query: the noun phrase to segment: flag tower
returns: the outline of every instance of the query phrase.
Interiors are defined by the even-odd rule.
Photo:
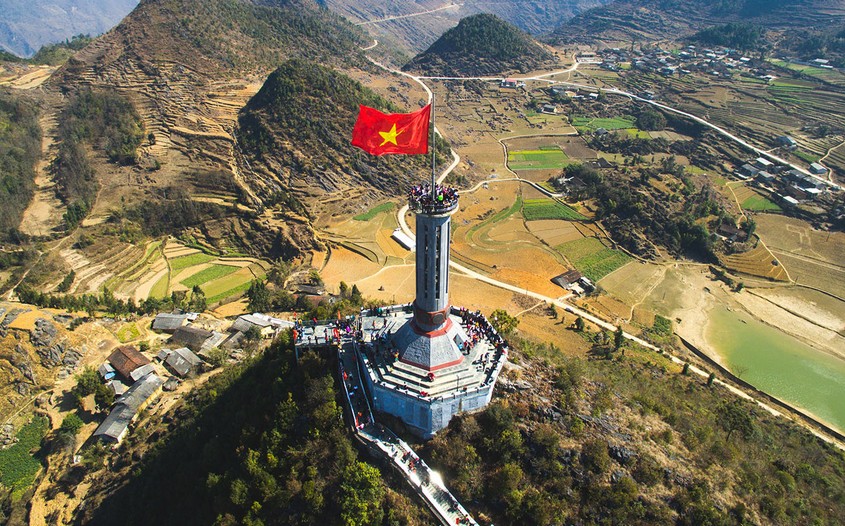
[[[431,149],[431,180],[429,184],[413,186],[408,195],[409,209],[415,213],[416,237],[415,297],[408,316],[406,306],[387,307],[391,320],[362,318],[364,333],[370,328],[370,341],[377,337],[373,355],[362,354],[362,363],[375,409],[397,416],[423,437],[429,437],[447,425],[452,416],[462,411],[479,409],[489,403],[495,381],[506,358],[506,348],[495,331],[486,330],[490,338],[467,334],[467,312],[452,308],[449,299],[451,216],[458,210],[458,194],[455,189],[437,184],[434,115],[434,97],[431,105],[411,114],[382,115],[379,122],[366,121],[370,116],[362,109],[352,143],[375,155],[387,153],[417,153]],[[428,113],[430,109],[431,122],[425,121],[426,134],[420,134],[421,121],[409,117]],[[414,142],[425,136],[426,146]],[[358,135],[360,129],[366,129],[369,136]],[[373,139],[375,132],[383,140]],[[362,115],[366,124],[359,126]]]

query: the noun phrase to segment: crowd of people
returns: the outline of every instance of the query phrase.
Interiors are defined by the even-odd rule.
[[[461,320],[469,339],[464,346],[466,349],[470,349],[476,345],[480,339],[484,338],[493,345],[497,353],[507,352],[507,343],[498,333],[483,314],[479,310],[472,312],[462,307],[457,309],[457,313]]]
[[[448,210],[452,208],[457,204],[458,198],[458,192],[454,188],[443,185],[436,185],[433,194],[431,184],[414,185],[408,193],[409,205],[413,210],[431,211],[444,210]]]
[[[318,334],[318,327],[321,322],[315,319],[303,322],[301,319],[294,319],[294,326],[292,332],[293,339],[295,344],[317,345],[321,344],[328,345],[333,343],[340,344],[342,335],[351,336],[354,331],[353,322],[348,319],[341,319],[323,322],[326,324],[323,328],[322,334]]]

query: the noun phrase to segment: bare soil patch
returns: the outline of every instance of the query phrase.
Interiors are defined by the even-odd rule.
[[[528,223],[528,228],[532,234],[536,236],[544,242],[551,246],[556,246],[566,242],[576,240],[583,237],[579,230],[569,221],[559,220],[539,220]]]

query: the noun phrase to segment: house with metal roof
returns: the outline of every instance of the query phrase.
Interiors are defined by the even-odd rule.
[[[185,347],[171,351],[165,361],[165,365],[175,374],[181,377],[185,377],[197,371],[202,366],[203,362],[200,358],[189,349]]]
[[[213,336],[212,332],[194,327],[179,327],[173,334],[169,341],[176,345],[187,347],[196,352],[200,351],[207,340]]]
[[[121,346],[114,350],[107,360],[119,374],[120,373],[124,378],[130,379],[133,371],[142,366],[150,363],[149,359],[132,346]]]
[[[119,444],[127,434],[129,425],[137,418],[138,413],[144,409],[160,392],[164,381],[155,374],[148,374],[133,384],[117,401],[111,412],[95,431],[93,436],[104,441]]]
[[[188,324],[189,318],[187,314],[179,314],[161,313],[156,316],[151,326],[153,330],[172,334],[179,328]]]
[[[259,331],[262,338],[271,338],[275,332],[275,328],[269,319],[252,314],[240,315],[231,326],[230,331],[235,332],[237,331],[245,333],[255,326]]]
[[[148,363],[136,369],[130,374],[130,378],[134,383],[141,379],[147,375],[156,371],[152,363]]]
[[[114,368],[108,362],[101,364],[98,368],[98,372],[103,380],[108,381],[112,379],[116,376],[116,372]]]

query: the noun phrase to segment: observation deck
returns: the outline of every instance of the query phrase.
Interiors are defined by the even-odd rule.
[[[458,206],[458,192],[454,188],[442,185],[437,185],[433,194],[429,184],[413,186],[408,195],[409,209],[416,213],[420,213],[428,215],[443,215],[450,214],[456,210]]]

